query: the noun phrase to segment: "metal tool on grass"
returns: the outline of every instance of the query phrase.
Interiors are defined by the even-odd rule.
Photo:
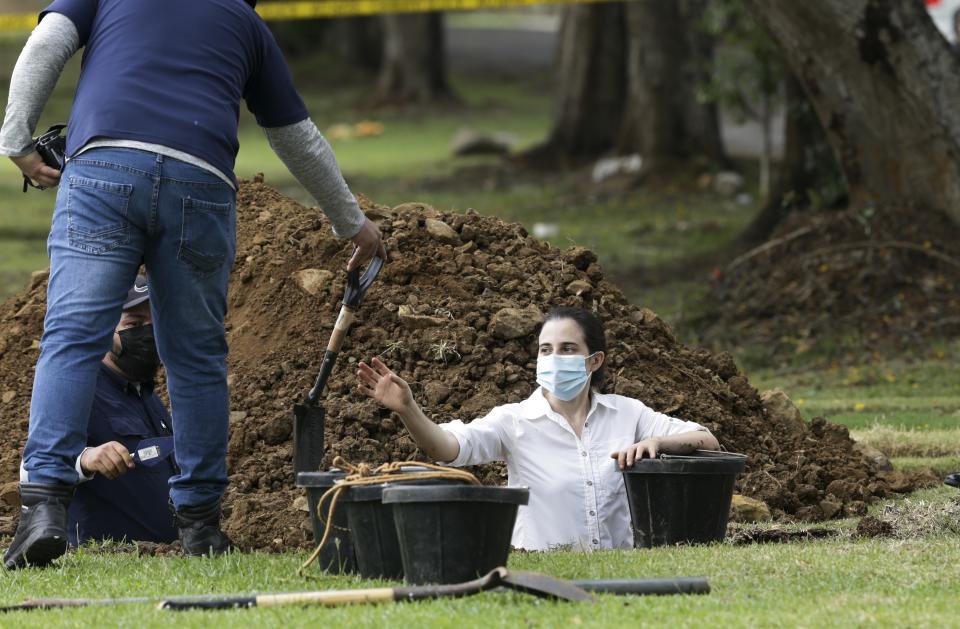
[[[482,591],[496,589],[514,589],[531,593],[527,588],[532,586],[543,592],[545,585],[562,584],[562,590],[551,590],[539,596],[572,600],[560,595],[568,592],[569,583],[586,594],[642,595],[707,594],[711,591],[708,581],[703,578],[601,580],[564,581],[540,574],[510,571],[500,568],[480,579],[462,584],[443,586],[422,586],[414,588],[383,588],[375,590],[357,590],[295,593],[268,595],[238,595],[200,598],[194,597],[164,599],[164,609],[180,609],[266,606],[286,604],[311,604],[334,605],[353,603],[411,600],[469,595]],[[95,606],[114,606],[132,604],[156,604],[161,599],[146,597],[106,599],[31,599],[16,605],[0,607],[1,612]],[[415,596],[398,595],[415,591]],[[345,600],[344,592],[349,592],[349,601]],[[574,589],[576,596],[584,596]],[[370,592],[379,592],[379,598]]]
[[[542,598],[580,602],[596,602],[593,596],[570,582],[539,573],[510,571],[501,566],[482,577],[468,582],[457,584],[347,590],[336,590],[255,595],[251,596],[214,596],[184,599],[171,599],[160,602],[159,608],[175,610],[245,608],[254,607],[269,607],[289,605],[310,605],[337,606],[353,604],[398,602],[469,596],[485,591],[501,588],[522,592]]]
[[[294,474],[306,471],[318,471],[323,458],[325,411],[319,403],[320,396],[331,373],[342,345],[364,296],[383,266],[383,258],[374,256],[361,277],[359,267],[347,273],[347,283],[340,311],[326,349],[319,373],[313,386],[307,394],[303,403],[294,405],[293,454]]]

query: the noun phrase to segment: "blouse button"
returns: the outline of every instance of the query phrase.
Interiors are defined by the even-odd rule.
[[[596,516],[595,511],[591,510],[590,512],[589,510],[589,515],[592,516]]]
[[[594,483],[590,480],[589,480],[587,481],[586,482],[587,486],[592,486],[593,484]]]
[[[599,543],[600,542],[596,539],[593,539],[592,542],[594,545],[598,545]]]
[[[586,457],[587,455],[588,454],[584,451],[581,451],[580,453],[582,457]]]

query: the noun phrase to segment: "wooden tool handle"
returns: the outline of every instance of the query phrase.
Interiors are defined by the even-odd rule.
[[[321,591],[315,592],[286,593],[256,596],[257,606],[268,607],[290,605],[312,605],[335,606],[354,604],[394,602],[394,588],[375,588],[373,589]]]
[[[337,319],[327,347],[327,352],[339,353],[345,338],[353,322],[355,314],[354,310],[343,304]]]

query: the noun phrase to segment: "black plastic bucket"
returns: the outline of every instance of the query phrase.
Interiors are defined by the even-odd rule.
[[[519,505],[526,505],[530,496],[528,488],[464,486],[399,486],[386,489],[383,494],[383,505],[392,505],[406,582],[414,584],[437,583],[458,583],[474,579],[497,567],[506,565],[513,528]]]
[[[334,511],[334,521],[329,540],[322,550],[317,562],[322,569],[332,573],[351,573],[356,571],[356,559],[351,536],[348,527],[346,510],[341,507]],[[319,542],[323,536],[325,525],[318,516],[317,505],[323,494],[334,485],[336,481],[347,475],[341,470],[332,470],[327,472],[301,472],[297,474],[297,486],[305,488],[315,544]],[[324,518],[329,504],[329,499],[325,504]]]
[[[394,485],[438,485],[443,486],[465,482],[455,479],[428,478],[421,480],[413,479],[391,483],[350,487],[342,493],[338,503],[345,512],[352,539],[358,573],[365,578],[403,579],[404,571],[392,507],[382,503],[383,492]],[[425,468],[404,468],[403,472],[416,471],[430,471]]]
[[[642,459],[623,471],[624,480],[633,526],[635,548],[647,548],[685,543],[705,543],[722,541],[725,537],[735,479],[744,468],[747,457],[741,454],[709,451],[699,451],[690,455],[663,455],[656,459]]]

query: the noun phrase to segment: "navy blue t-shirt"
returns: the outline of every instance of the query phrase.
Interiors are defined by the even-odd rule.
[[[176,473],[175,463],[171,457],[151,467],[141,465],[112,481],[98,474],[92,480],[80,484],[70,505],[68,535],[70,543],[75,545],[90,540],[137,540],[170,543],[177,537],[172,515],[168,507],[168,479]],[[113,441],[121,442],[131,453],[142,439],[173,434],[170,417],[162,402],[148,385],[137,387],[101,363],[96,386],[96,392],[88,426],[88,446],[97,446]]]
[[[84,51],[81,73],[68,125],[67,154],[72,155],[94,138],[126,139],[162,145],[198,157],[231,176],[239,146],[237,135],[240,99],[244,99],[261,127],[282,127],[305,120],[309,114],[295,87],[279,47],[265,23],[244,0],[55,0],[40,15],[55,11],[66,16],[76,25]]]

